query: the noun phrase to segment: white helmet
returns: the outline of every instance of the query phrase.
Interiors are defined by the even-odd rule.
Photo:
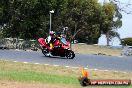
[[[48,34],[52,35],[56,33],[54,31],[49,31],[51,32]]]

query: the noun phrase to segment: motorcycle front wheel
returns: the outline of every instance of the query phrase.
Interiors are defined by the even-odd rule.
[[[48,54],[49,52],[47,48],[43,48],[42,51],[43,54],[47,57],[48,57]]]
[[[66,53],[66,57],[69,59],[73,59],[75,56],[74,52],[72,50],[68,50]]]

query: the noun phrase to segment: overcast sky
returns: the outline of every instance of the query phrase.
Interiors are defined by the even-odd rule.
[[[122,13],[123,16],[122,21],[123,23],[121,28],[119,30],[118,28],[118,33],[119,33],[121,38],[132,37],[132,12],[131,14],[127,14],[123,12]],[[120,4],[120,7],[125,7],[125,10],[128,12],[132,11],[132,0],[118,0],[123,4]],[[118,45],[119,43],[119,41],[115,40],[116,41],[112,40],[114,41],[114,45]],[[102,43],[106,44],[105,40],[103,37],[101,41],[103,41],[100,43],[104,44]],[[131,4],[129,7],[124,6],[128,3]],[[103,0],[99,0],[99,2],[105,1]]]

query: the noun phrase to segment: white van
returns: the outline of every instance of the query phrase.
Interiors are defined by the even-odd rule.
[[[121,54],[123,56],[132,56],[132,46],[125,46],[122,51]]]

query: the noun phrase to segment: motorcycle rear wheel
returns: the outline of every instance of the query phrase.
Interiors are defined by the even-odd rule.
[[[73,59],[75,56],[74,52],[72,50],[68,50],[66,54],[67,59]]]

